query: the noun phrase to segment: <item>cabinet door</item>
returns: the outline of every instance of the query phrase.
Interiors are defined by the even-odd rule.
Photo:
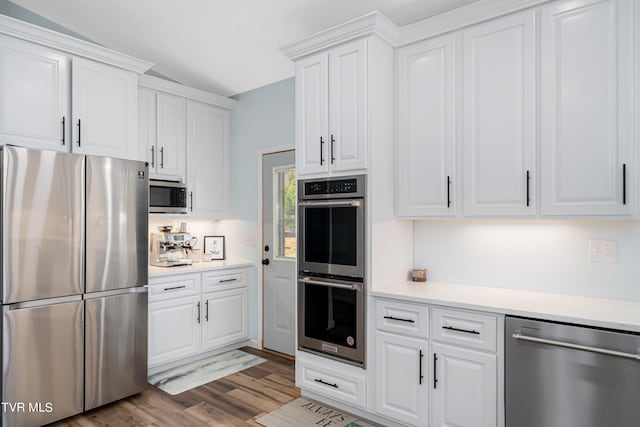
[[[551,215],[620,215],[632,213],[632,196],[634,188],[632,156],[633,132],[633,55],[632,0],[581,0],[556,2],[542,8],[541,21],[541,169],[541,213]]]
[[[534,11],[524,13],[511,15],[469,28],[463,32],[463,60],[464,128],[463,132],[464,170],[464,215],[535,215],[535,64]]]
[[[229,128],[230,112],[226,110],[203,103],[192,101],[187,101],[187,129],[189,208],[191,214],[212,217],[224,217],[227,212],[229,201],[230,169]]]
[[[455,192],[456,133],[455,108],[455,45],[456,37],[452,34],[416,44],[399,50],[397,55],[399,139],[398,144],[398,214],[403,216],[456,215]]]
[[[365,39],[345,44],[331,50],[329,54],[329,149],[328,160],[333,171],[349,171],[367,168],[367,129],[366,125],[367,85],[366,65],[367,61],[367,43]]]
[[[156,149],[156,92],[148,89],[140,88],[138,92],[138,147],[139,151],[138,158],[149,163],[149,170],[150,176],[155,176],[156,160],[157,156]]]
[[[209,349],[240,341],[244,339],[248,338],[248,309],[247,311],[248,297],[247,288],[243,288],[233,290],[208,293],[203,296],[204,305],[203,312],[203,349]]]
[[[328,172],[329,168],[328,149],[329,143],[328,138],[329,134],[328,127],[328,56],[325,52],[296,62],[295,94],[296,128],[296,172],[298,176]]]
[[[70,74],[70,58],[60,53],[39,46],[2,36],[0,40],[0,138],[3,143],[32,148],[65,151],[69,150]]]
[[[428,386],[427,341],[418,339],[404,337],[381,332],[376,332],[376,411],[380,414],[410,425],[422,426],[427,425],[427,390]]]
[[[184,357],[197,353],[201,348],[201,318],[200,295],[193,296],[151,303],[150,302],[148,324],[149,329],[148,338],[149,342],[148,361],[149,366],[172,361]]]
[[[432,381],[435,387],[430,390],[431,406],[431,425],[435,427],[453,426],[466,427],[495,427],[497,423],[497,358],[495,354],[490,354],[434,343],[432,349],[430,361],[435,361]]]
[[[186,155],[185,144],[185,102],[184,98],[162,93],[157,93],[157,131],[156,148],[157,152],[156,171],[158,177],[168,179],[185,180],[185,159]]]
[[[128,159],[137,159],[138,154],[137,137],[137,100],[138,90],[136,73],[81,58],[74,57],[72,67],[73,134],[72,149],[76,153]]]

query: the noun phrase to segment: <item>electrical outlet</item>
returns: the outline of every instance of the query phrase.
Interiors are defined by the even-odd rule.
[[[590,262],[614,263],[617,262],[617,242],[614,240],[589,240],[588,258]]]

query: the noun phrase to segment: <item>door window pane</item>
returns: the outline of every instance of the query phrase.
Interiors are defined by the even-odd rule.
[[[274,169],[274,190],[275,194],[274,213],[274,217],[276,221],[274,232],[275,255],[278,257],[295,259],[296,255],[297,242],[296,237],[296,209],[297,205],[296,178],[295,169],[292,167],[280,168]]]

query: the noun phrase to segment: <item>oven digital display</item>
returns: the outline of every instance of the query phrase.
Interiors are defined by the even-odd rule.
[[[309,182],[305,183],[305,195],[309,196],[310,195],[337,194],[344,194],[355,193],[358,191],[357,186],[357,179],[346,179],[344,180],[322,181]]]

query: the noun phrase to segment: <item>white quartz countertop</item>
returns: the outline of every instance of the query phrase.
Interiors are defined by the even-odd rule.
[[[256,264],[249,262],[214,261],[203,262],[195,263],[190,266],[162,267],[152,266],[150,265],[148,269],[148,274],[149,278],[182,274],[197,273],[207,271],[228,269],[254,266]]]
[[[467,285],[462,285],[432,282],[421,283],[407,282],[402,284],[370,292],[372,296],[390,298],[413,302],[441,305],[519,316],[535,318],[637,332],[640,332],[640,302],[634,302],[557,294]]]

